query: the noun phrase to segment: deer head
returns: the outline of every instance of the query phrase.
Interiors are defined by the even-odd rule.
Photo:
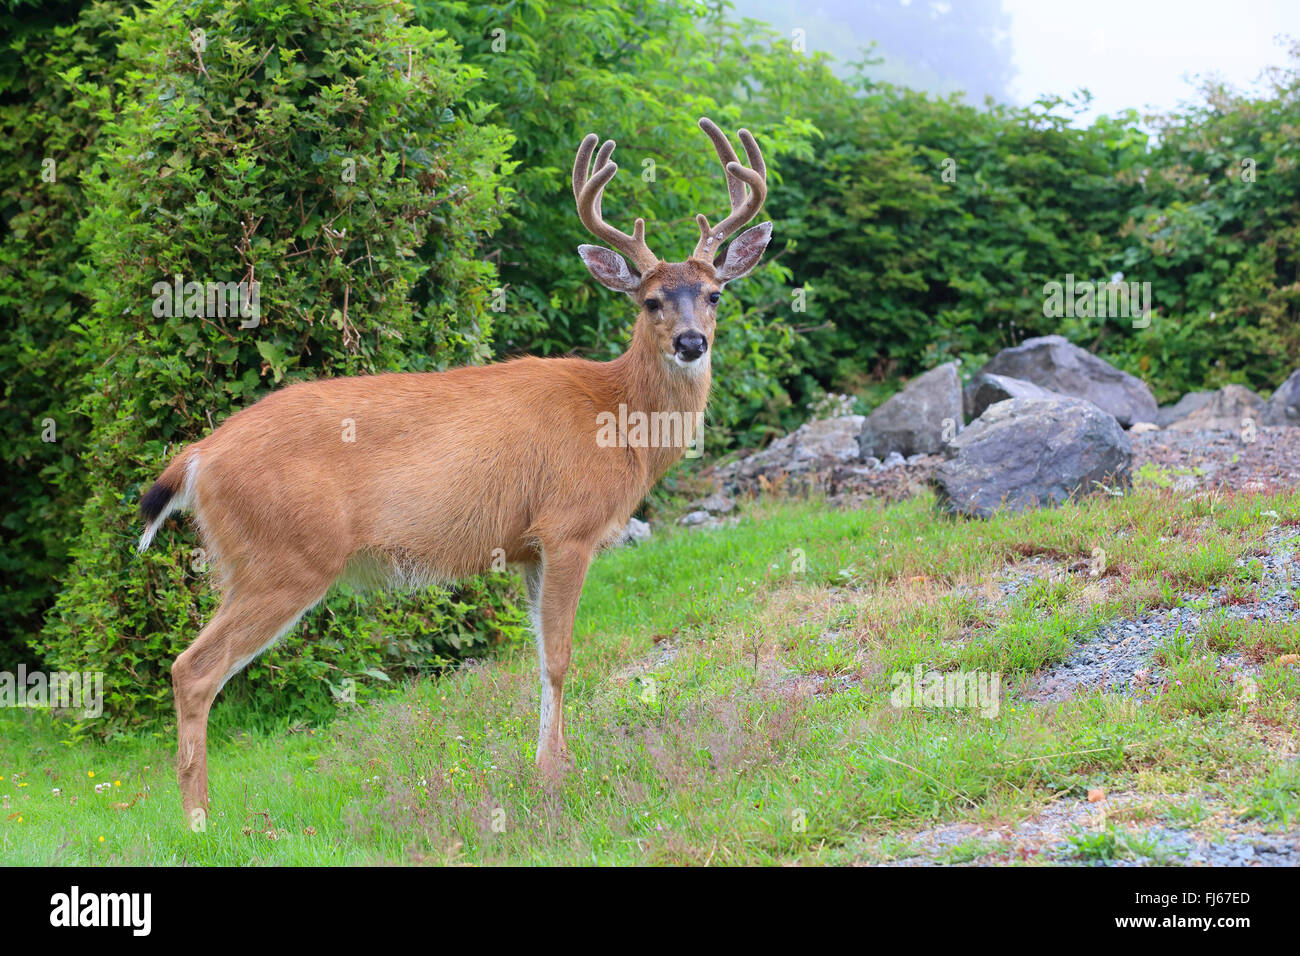
[[[712,141],[724,170],[731,207],[729,215],[715,228],[702,213],[696,216],[701,235],[691,256],[683,262],[662,262],[645,243],[645,220],[636,218],[631,236],[606,223],[601,212],[602,192],[619,168],[610,158],[616,143],[608,139],[591,160],[599,138],[593,133],[586,136],[578,149],[573,171],[573,187],[580,219],[592,234],[612,247],[582,244],[577,250],[595,279],[609,289],[630,295],[640,308],[637,333],[653,340],[666,361],[691,372],[707,368],[716,322],[716,307],[726,283],[748,274],[757,265],[771,237],[772,223],[768,221],[745,231],[723,249],[728,238],[757,214],[766,197],[766,166],[757,144],[748,129],[738,131],[750,165],[742,166],[729,140],[710,119],[700,118],[699,125]]]

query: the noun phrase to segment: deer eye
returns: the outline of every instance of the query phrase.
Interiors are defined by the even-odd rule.
[[[645,301],[645,307],[651,311],[657,311],[660,307],[661,304],[659,300],[655,298],[647,298]]]
[[[709,296],[709,301],[714,304],[718,303],[720,299],[720,292],[714,291]]]

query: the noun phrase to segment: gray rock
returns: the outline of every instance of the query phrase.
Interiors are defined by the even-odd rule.
[[[809,421],[791,433],[773,442],[766,448],[748,457],[721,467],[716,474],[725,484],[734,484],[736,479],[749,479],[761,474],[794,473],[805,472],[820,462],[844,462],[856,460],[859,454],[857,438],[862,429],[865,417],[860,415],[848,415],[834,418]]]
[[[905,456],[940,453],[945,445],[945,437],[955,437],[962,427],[962,395],[956,362],[949,362],[916,377],[900,392],[892,396],[868,415],[858,440],[862,457],[885,457],[894,451]]]
[[[1175,429],[1242,431],[1244,418],[1259,423],[1265,407],[1265,402],[1259,395],[1244,386],[1232,384],[1210,393],[1208,399],[1193,411],[1170,423],[1168,427]]]
[[[1021,379],[1061,394],[1087,400],[1115,417],[1122,426],[1128,426],[1139,421],[1156,421],[1158,408],[1150,389],[1139,379],[1114,367],[1059,335],[1027,339],[1021,345],[1003,350],[979,371]]]
[[[982,371],[977,373],[963,389],[963,402],[966,421],[971,423],[982,414],[990,405],[1012,398],[1050,398],[1061,397],[1060,393],[1055,392],[1024,380]]]
[[[649,524],[639,519],[631,518],[615,542],[615,546],[638,543],[651,539],[652,533]]]
[[[947,460],[938,466],[932,478],[941,505],[950,512],[985,518],[1001,507],[1014,511],[1056,504],[1097,490],[1096,482],[1112,487],[1129,483],[1132,464],[1132,443],[1114,417],[1087,401],[1070,398],[1049,399],[1011,399],[991,406],[947,447]]]
[[[714,514],[727,514],[735,509],[736,504],[733,499],[721,493],[716,492],[690,505],[693,510],[702,510]]]
[[[1262,424],[1274,426],[1300,426],[1300,369],[1297,369],[1276,389],[1267,405]]]
[[[696,526],[705,524],[712,520],[712,516],[708,511],[702,510],[695,510],[685,515],[679,519],[679,524],[685,526]]]
[[[856,436],[865,420],[863,415],[848,415],[838,417],[807,422],[793,433],[794,442],[791,456],[793,461],[812,460],[827,458],[842,461],[851,461],[859,458]]]
[[[906,464],[906,460],[897,450],[889,453],[880,465],[880,469],[883,470],[898,467]]]
[[[1190,414],[1206,404],[1215,393],[1211,391],[1194,391],[1183,395],[1176,404],[1159,407],[1155,423],[1164,429],[1176,421]]]

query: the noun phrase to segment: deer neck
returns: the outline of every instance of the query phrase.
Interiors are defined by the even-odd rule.
[[[629,421],[634,421],[633,412],[649,418],[658,413],[660,425],[665,423],[662,412],[678,416],[687,437],[694,436],[695,447],[702,437],[699,433],[711,386],[711,370],[707,364],[694,371],[678,366],[672,357],[665,355],[643,323],[638,322],[630,346],[624,354],[610,363],[617,384],[614,390],[615,405],[624,404]],[[660,441],[642,449],[651,480],[655,481],[687,451],[686,446],[678,441],[667,443]],[[700,362],[709,360],[707,354]]]

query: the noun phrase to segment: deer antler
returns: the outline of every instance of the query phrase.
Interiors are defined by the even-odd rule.
[[[739,163],[737,155],[725,134],[709,118],[701,118],[697,123],[712,141],[723,167],[732,211],[716,228],[710,228],[707,218],[699,213],[696,218],[700,228],[700,238],[691,257],[711,263],[724,242],[759,211],[766,198],[766,167],[760,150],[752,134],[742,127],[738,133],[751,167],[747,168]]]
[[[635,268],[643,275],[653,269],[659,262],[658,258],[648,247],[644,239],[645,220],[641,217],[635,220],[633,234],[630,236],[605,222],[601,210],[603,189],[619,168],[609,158],[615,147],[614,140],[607,140],[596,155],[593,171],[589,171],[592,153],[598,140],[597,134],[592,133],[587,135],[579,146],[573,170],[573,189],[580,219],[591,233],[631,259]]]

